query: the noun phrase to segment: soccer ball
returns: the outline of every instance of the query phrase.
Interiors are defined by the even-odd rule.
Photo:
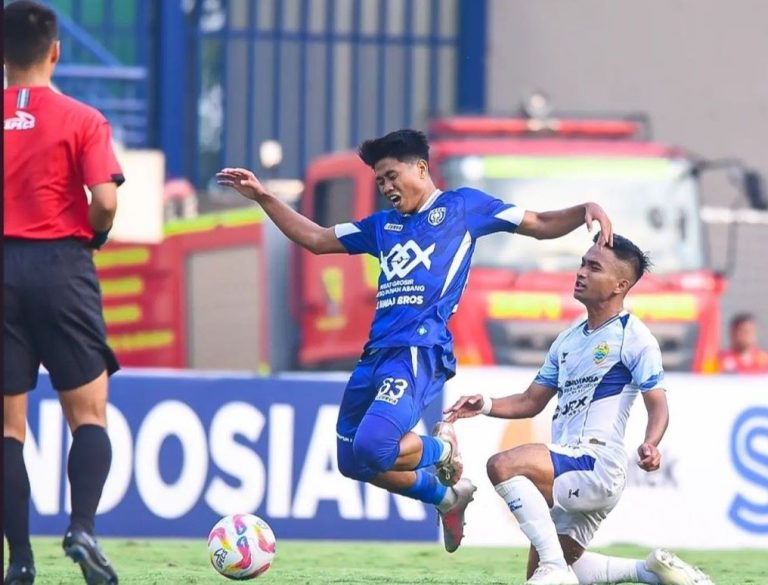
[[[217,522],[210,532],[208,538],[208,547],[211,564],[221,575],[234,580],[246,580],[255,578],[268,570],[276,553],[276,541],[273,531],[265,521],[255,515],[247,514],[227,515]]]

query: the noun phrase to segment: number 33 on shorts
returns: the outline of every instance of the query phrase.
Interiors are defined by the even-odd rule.
[[[395,406],[399,400],[403,395],[408,387],[408,382],[402,378],[385,377],[377,389],[376,401],[382,401]]]

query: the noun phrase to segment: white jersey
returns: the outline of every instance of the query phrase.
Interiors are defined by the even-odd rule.
[[[637,394],[659,387],[663,374],[661,352],[657,341],[646,325],[625,310],[593,331],[588,331],[586,319],[561,333],[552,345],[545,361],[536,378],[536,382],[557,390],[558,402],[552,424],[552,440],[554,444],[567,445],[589,444],[605,446],[619,457],[626,459],[623,442],[626,424],[632,404]]]

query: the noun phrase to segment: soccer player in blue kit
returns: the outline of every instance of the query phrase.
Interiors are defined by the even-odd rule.
[[[370,337],[346,387],[337,421],[338,469],[344,475],[436,506],[442,525],[446,551],[455,552],[463,538],[464,514],[476,488],[468,478],[461,478],[463,466],[452,424],[438,422],[432,436],[421,436],[411,431],[420,419],[423,409],[438,395],[444,383],[454,375],[456,362],[447,322],[456,309],[467,282],[475,241],[482,236],[502,231],[543,239],[559,238],[584,224],[590,229],[594,220],[601,224],[601,245],[611,243],[611,222],[602,208],[592,202],[561,210],[538,213],[516,207],[473,188],[460,188],[444,192],[436,188],[429,171],[429,145],[424,133],[406,128],[363,143],[358,156],[373,169],[379,190],[392,204],[393,210],[378,212],[357,222],[325,227],[316,224],[270,194],[250,170],[226,167],[217,174],[219,184],[232,187],[246,198],[256,201],[287,238],[315,254],[341,253],[374,255],[380,262],[377,302]],[[434,464],[436,474],[426,471]]]

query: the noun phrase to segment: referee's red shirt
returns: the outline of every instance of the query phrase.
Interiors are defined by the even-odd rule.
[[[94,236],[88,220],[88,202],[84,187],[110,182],[121,184],[124,180],[112,146],[110,126],[103,115],[95,109],[46,87],[13,87],[4,90],[4,237],[32,239],[56,239],[73,237],[88,241]]]

